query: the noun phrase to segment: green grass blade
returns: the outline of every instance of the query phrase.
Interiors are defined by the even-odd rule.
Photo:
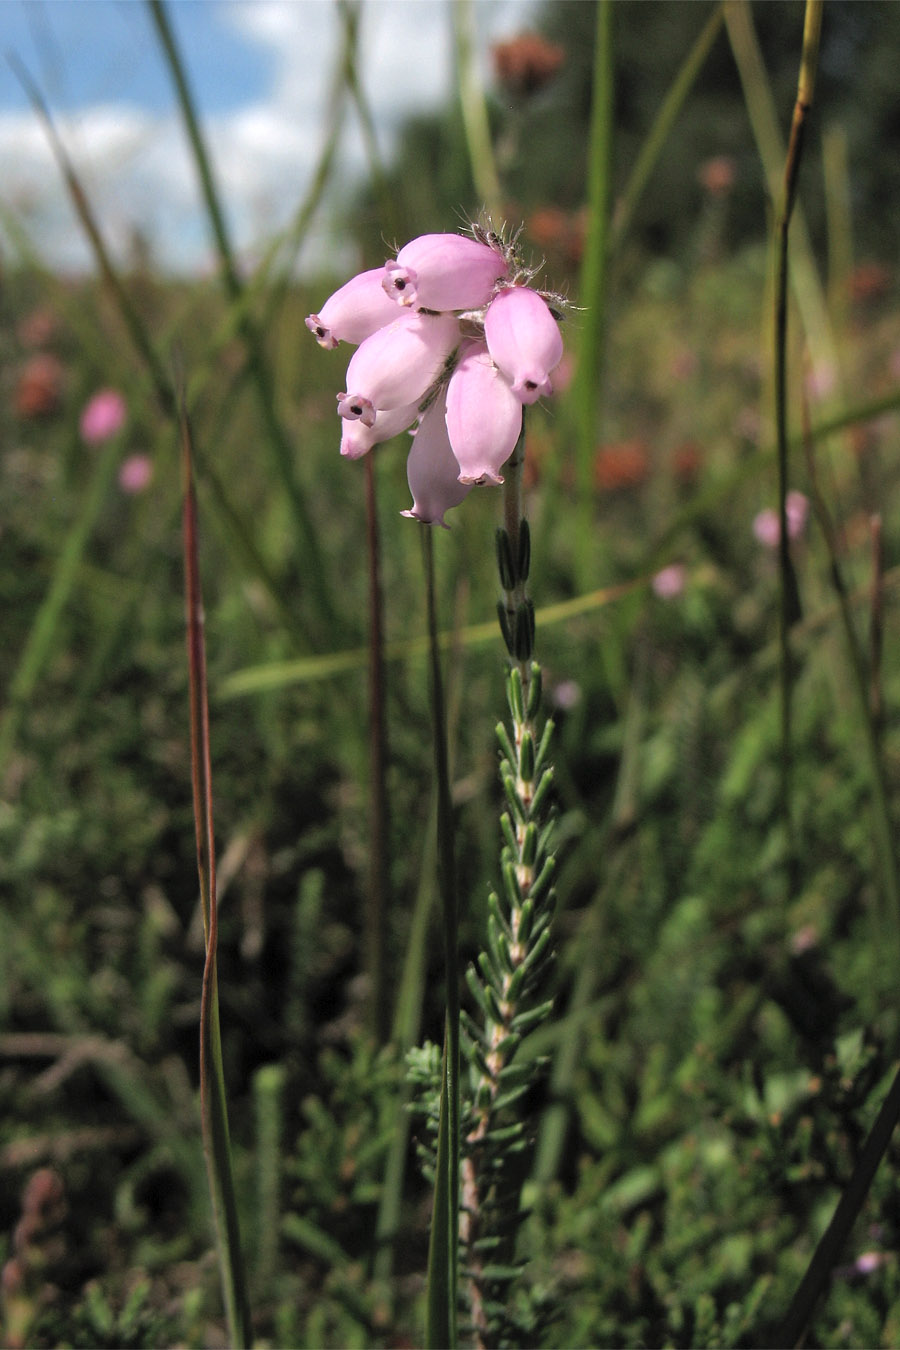
[[[597,0],[593,88],[588,154],[588,226],[577,299],[583,310],[573,394],[576,425],[575,464],[576,486],[576,579],[580,589],[589,586],[597,565],[597,531],[592,528],[594,495],[593,466],[602,391],[602,365],[607,299],[611,158],[613,123],[613,0]]]
[[[7,704],[0,721],[0,778],[11,753],[22,717],[39,679],[51,658],[59,635],[62,615],[75,586],[86,546],[113,483],[121,451],[121,443],[118,437],[105,444],[100,452],[79,513],[69,530],[55,564],[50,586],[37,612],[7,693]]]
[[[747,108],[772,203],[777,204],[780,199],[786,150],[780,131],[774,101],[753,24],[750,6],[745,0],[730,0],[725,9],[726,26],[737,66]],[[802,211],[796,209],[789,248],[791,286],[814,365],[819,368],[837,369],[836,346],[826,303]]]
[[[615,255],[626,236],[636,208],[677,119],[718,36],[724,21],[723,5],[719,4],[712,12],[679,70],[644,141],[613,214],[610,235],[610,254]]]
[[[340,632],[342,625],[329,583],[318,534],[304,494],[294,472],[294,450],[276,410],[275,394],[258,331],[247,312],[241,310],[240,331],[247,351],[249,372],[257,395],[257,402],[274,462],[290,505],[304,553],[302,571],[317,611],[318,624],[321,631]],[[163,0],[148,0],[149,9],[176,91],[180,110],[200,181],[204,201],[219,256],[226,292],[233,303],[239,301],[243,289],[234,258],[212,169],[186,73]]]
[[[279,688],[290,684],[313,682],[330,678],[337,674],[360,670],[366,665],[368,647],[358,648],[270,663],[237,671],[223,680],[216,691],[219,698],[232,698]],[[535,612],[535,620],[543,626],[561,623],[604,608],[647,584],[650,577],[641,578],[600,589],[543,607]],[[496,642],[497,632],[496,618],[485,622],[440,632],[437,636],[438,647],[443,651],[457,644],[466,649]],[[386,642],[384,651],[387,661],[420,659],[429,653],[428,635]]]
[[[473,0],[457,0],[451,7],[459,100],[471,171],[476,194],[490,217],[499,225],[502,208],[502,192],[491,140],[487,106],[476,60],[477,48]]]

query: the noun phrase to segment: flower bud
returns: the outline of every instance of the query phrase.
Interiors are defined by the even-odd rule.
[[[484,329],[488,349],[495,364],[510,381],[513,391],[522,403],[531,404],[541,396],[553,393],[550,372],[562,361],[563,344],[558,325],[545,301],[535,292],[522,285],[501,290],[491,302],[485,314]]]
[[[396,307],[385,294],[382,284],[383,267],[359,273],[329,297],[318,314],[311,314],[304,322],[323,349],[333,350],[341,340],[357,345],[397,317]]]
[[[502,483],[500,469],[512,453],[521,430],[523,407],[505,378],[493,363],[484,345],[473,341],[467,347],[449,382],[447,396],[447,427],[451,444],[458,463],[460,481],[467,483],[481,482]]]
[[[471,489],[459,481],[459,467],[450,444],[445,420],[447,392],[443,391],[422,417],[415,433],[407,463],[407,477],[413,500],[412,507],[401,514],[427,523],[444,525],[444,512],[460,503]]]
[[[459,339],[459,326],[456,319],[404,313],[363,341],[349,363],[346,377],[348,393],[339,395],[339,413],[344,418],[361,418],[368,427],[373,426],[375,413],[394,409],[420,400],[437,378]]]
[[[467,236],[452,234],[428,234],[412,240],[399,251],[396,259],[386,262],[383,275],[383,284],[386,294],[402,305],[439,311],[476,309],[486,304],[491,295],[495,282],[507,275],[508,269],[502,254],[489,246]]]

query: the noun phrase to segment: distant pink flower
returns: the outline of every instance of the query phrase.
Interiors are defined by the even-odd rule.
[[[153,475],[153,465],[149,456],[141,453],[136,453],[127,457],[122,463],[118,472],[118,483],[122,491],[129,494],[137,494],[143,491],[149,484]]]
[[[809,509],[809,501],[804,494],[795,490],[787,492],[785,505],[789,538],[797,538],[803,533],[808,519]]]
[[[787,494],[785,505],[789,539],[796,539],[803,533],[808,519],[809,503],[805,495],[799,491],[793,490]],[[777,548],[780,537],[780,524],[778,514],[774,509],[767,508],[757,514],[753,522],[753,532],[758,541],[765,547],[772,549]]]
[[[540,295],[524,286],[502,289],[490,303],[485,314],[484,325],[485,338],[492,360],[510,382],[514,393],[524,404],[531,404],[541,396],[553,393],[550,374],[563,358],[563,344],[558,323]]]
[[[560,711],[568,711],[577,706],[582,697],[582,689],[575,680],[567,679],[552,685],[548,691],[550,699]]]
[[[666,600],[676,598],[684,590],[686,572],[684,566],[676,563],[665,567],[655,574],[652,581],[652,588],[657,597]]]
[[[79,422],[80,435],[87,445],[98,445],[114,437],[121,429],[125,422],[127,414],[127,406],[123,397],[117,390],[106,388],[94,394],[82,410]]]
[[[318,314],[312,314],[305,321],[307,327],[323,348],[332,350],[342,341],[358,344],[382,327],[397,318],[396,303],[385,294],[383,286],[384,268],[380,267],[359,274],[346,283],[330,296]]]
[[[495,282],[507,275],[508,266],[502,254],[487,244],[466,236],[454,234],[429,234],[414,239],[400,250],[396,259],[385,263],[383,283],[386,293],[402,306],[413,306],[437,311],[474,309],[483,306],[490,298]]]
[[[780,524],[778,515],[772,508],[765,508],[756,515],[753,522],[753,532],[757,540],[765,547],[773,549],[778,546],[780,535]]]

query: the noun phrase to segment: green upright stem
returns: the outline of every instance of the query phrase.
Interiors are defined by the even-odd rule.
[[[789,842],[789,868],[795,867],[792,814],[792,724],[791,710],[793,677],[790,628],[800,615],[799,592],[791,559],[786,504],[788,485],[787,385],[787,346],[788,246],[790,221],[795,199],[807,114],[812,102],[824,0],[807,0],[798,88],[784,173],[781,208],[778,221],[774,313],[774,384],[779,520],[779,564],[781,579],[779,618],[779,640],[781,651],[781,733],[782,809]]]
[[[502,211],[502,193],[491,138],[487,107],[475,59],[476,39],[473,0],[455,0],[451,8],[452,15],[460,106],[475,190],[489,216],[499,222]]]
[[[604,329],[606,320],[613,113],[612,0],[598,0],[594,57],[593,92],[587,166],[588,182],[587,204],[589,225],[579,286],[579,303],[584,309],[574,390],[576,423],[576,575],[582,590],[588,587],[596,550],[596,534],[592,527],[594,494],[593,469],[601,394]]]

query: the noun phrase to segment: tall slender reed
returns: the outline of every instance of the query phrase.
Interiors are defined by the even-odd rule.
[[[799,591],[791,557],[787,515],[788,471],[787,392],[787,347],[789,262],[788,245],[790,223],[796,196],[807,118],[813,99],[824,0],[807,0],[798,86],[785,165],[780,205],[776,228],[776,266],[773,320],[775,426],[778,473],[779,555],[780,589],[779,622],[781,701],[781,786],[783,819],[788,836],[788,861],[790,884],[793,890],[797,862],[793,837],[792,760],[792,720],[791,711],[793,676],[790,629],[800,614]]]
[[[575,451],[576,501],[576,577],[582,590],[590,585],[596,565],[596,532],[592,529],[594,496],[593,467],[603,386],[602,370],[608,277],[614,86],[612,0],[597,0],[591,115],[588,146],[587,181],[587,211],[588,225],[578,292],[584,312],[581,318],[574,392],[576,427]]]

